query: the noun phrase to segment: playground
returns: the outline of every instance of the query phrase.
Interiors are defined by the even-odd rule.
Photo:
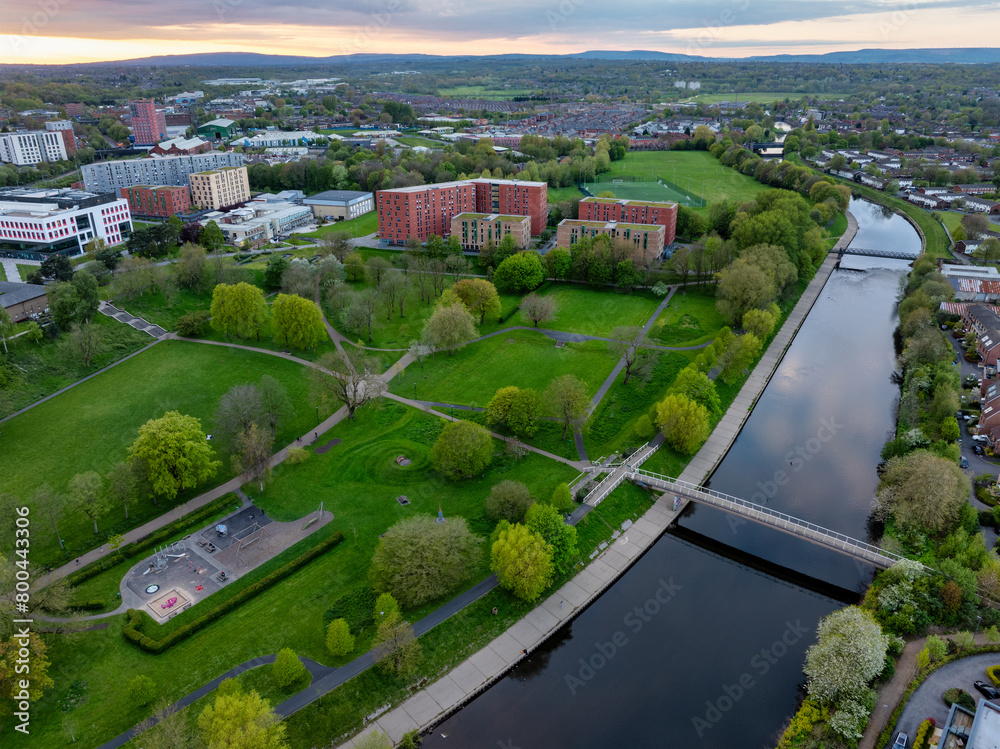
[[[133,567],[124,577],[121,584],[122,603],[127,607],[144,610],[157,622],[163,623],[194,605],[314,532],[333,519],[333,513],[314,511],[300,520],[289,522],[275,522],[258,506],[250,504],[240,510],[174,543],[157,548],[154,553]]]

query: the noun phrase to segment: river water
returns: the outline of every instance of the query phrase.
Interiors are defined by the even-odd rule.
[[[691,505],[675,531],[661,538],[620,580],[541,648],[488,690],[434,730],[423,744],[428,747],[696,747],[727,749],[771,747],[797,702],[805,651],[813,642],[817,620],[857,598],[871,578],[872,569],[835,553],[707,507]],[[891,383],[895,296],[899,279],[908,269],[904,261],[854,257],[832,275],[734,445],[711,478],[710,485],[864,540],[880,449],[893,424],[897,388]],[[876,205],[854,200],[850,206],[860,225],[854,246],[919,252],[919,236],[904,219],[884,212]]]

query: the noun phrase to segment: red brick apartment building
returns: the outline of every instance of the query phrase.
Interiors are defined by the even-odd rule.
[[[190,191],[188,186],[158,186],[139,185],[119,189],[120,196],[128,201],[130,212],[134,215],[168,218],[174,214],[186,211],[190,208]]]
[[[154,145],[167,139],[165,114],[161,111],[157,111],[154,99],[129,100],[130,125],[134,138],[134,145]]]
[[[618,222],[631,224],[660,225],[665,226],[664,244],[669,245],[675,240],[678,204],[661,202],[616,199],[612,198],[586,197],[580,201],[578,219],[584,221]]]
[[[413,235],[423,241],[432,234],[448,236],[451,230],[451,219],[462,212],[529,216],[531,220],[531,235],[539,235],[543,230],[547,220],[547,183],[513,180],[481,179],[475,179],[378,191],[377,204],[380,239],[393,244],[402,244]]]

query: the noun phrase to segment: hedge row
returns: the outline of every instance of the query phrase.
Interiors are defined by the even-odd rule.
[[[206,519],[233,502],[234,494],[228,494],[175,521],[132,543],[121,547],[118,552],[88,565],[66,578],[70,586],[75,586],[159,544],[179,532],[200,524]]]
[[[986,673],[989,680],[995,687],[1000,687],[1000,664],[986,668]]]
[[[911,696],[929,675],[943,666],[966,657],[979,654],[1000,652],[1000,645],[986,645],[950,655],[937,662],[933,663],[921,674],[914,679],[904,693],[900,701],[879,735],[875,744],[875,749],[885,749],[893,734],[896,724]]]
[[[342,542],[343,534],[338,530],[331,536],[304,553],[245,588],[196,619],[178,628],[158,640],[143,634],[140,630],[143,625],[153,625],[152,618],[143,611],[129,609],[126,613],[126,624],[123,631],[125,637],[144,650],[156,654],[161,653],[223,616],[285,578],[314,559]]]

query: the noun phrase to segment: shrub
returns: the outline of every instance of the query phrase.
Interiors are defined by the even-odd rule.
[[[365,585],[337,599],[324,613],[324,621],[329,622],[339,618],[345,620],[351,631],[357,631],[371,622],[376,600],[376,594],[372,587]]]
[[[394,597],[389,593],[382,593],[377,597],[372,613],[372,618],[379,622],[387,618],[392,618],[395,616],[401,616],[399,605]]]
[[[566,483],[561,483],[554,490],[550,503],[557,510],[562,513],[569,511],[573,505],[573,499],[571,491]]]
[[[447,424],[432,448],[431,457],[435,469],[451,479],[458,479],[477,475],[483,472],[492,460],[493,454],[492,438],[488,430],[477,424],[460,420]]]
[[[344,656],[354,650],[355,644],[355,640],[345,619],[339,618],[333,620],[328,627],[326,637],[326,646],[330,653],[336,657]]]
[[[144,611],[129,609],[126,613],[126,623],[122,633],[126,638],[147,652],[161,653],[228,613],[287,577],[306,564],[342,542],[344,536],[338,530],[331,537],[324,540],[294,559],[241,590],[228,599],[220,603],[197,618],[181,626],[159,639],[155,639],[143,633],[140,628],[153,626],[152,618]]]
[[[209,311],[203,310],[199,310],[184,315],[177,320],[176,329],[178,334],[185,337],[196,337],[201,335],[205,332],[211,316]]]
[[[290,447],[287,451],[286,462],[290,464],[300,464],[306,461],[310,455],[309,451],[300,447]]]
[[[156,686],[152,679],[147,675],[141,674],[133,678],[128,685],[129,702],[135,707],[140,708],[150,703],[156,695]]]
[[[505,480],[492,487],[490,493],[485,501],[485,509],[487,514],[493,521],[506,520],[512,523],[517,523],[522,519],[533,501],[527,486],[520,482],[509,480]]]
[[[935,720],[930,718],[922,722],[914,738],[913,749],[928,749],[929,740],[935,726]]]
[[[1000,687],[1000,664],[986,668],[986,674],[990,682],[996,687]]]
[[[943,693],[942,698],[945,703],[949,708],[956,703],[974,712],[976,707],[974,698],[967,692],[957,687],[954,687],[947,690]]]
[[[650,439],[655,433],[655,428],[649,416],[644,414],[637,419],[633,430],[640,439]]]
[[[272,677],[279,688],[285,688],[300,680],[306,673],[306,668],[297,655],[291,648],[287,647],[280,649],[271,668]]]

